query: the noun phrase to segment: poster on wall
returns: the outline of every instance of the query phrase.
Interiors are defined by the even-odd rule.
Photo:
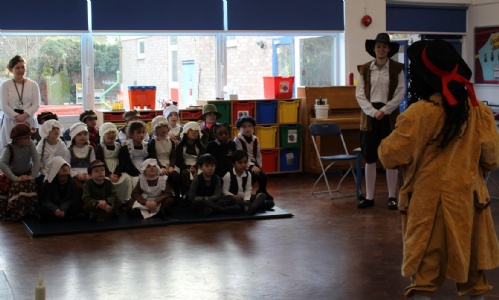
[[[499,25],[494,27],[489,27],[475,28],[475,81],[476,84],[499,84]]]

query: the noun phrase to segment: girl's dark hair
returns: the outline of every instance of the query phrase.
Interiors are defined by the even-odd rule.
[[[230,134],[230,125],[226,122],[224,123],[217,123],[213,125],[212,126],[210,129],[210,135],[215,136],[218,129],[223,128],[227,128],[227,129]]]
[[[457,100],[458,104],[454,106],[450,106],[442,94],[443,99],[442,103],[445,113],[444,125],[435,139],[440,141],[439,148],[443,149],[457,136],[461,135],[462,131],[461,129],[463,124],[466,123],[469,117],[469,112],[468,93],[463,84],[462,88],[456,90],[452,90],[451,92]],[[420,100],[431,102],[430,96],[441,91],[433,88],[420,76],[419,77],[411,63],[409,67],[409,71],[408,78],[409,82],[408,93],[408,106]],[[432,102],[435,106],[440,104]]]
[[[238,161],[246,157],[249,161],[249,157],[247,152],[242,150],[237,150],[232,154],[231,159],[232,163],[234,164]]]
[[[11,69],[17,64],[20,62],[25,62],[23,63],[27,62],[19,55],[17,55],[13,57],[9,62],[7,66],[10,70]]]
[[[146,129],[147,128],[145,123],[143,121],[137,120],[138,121],[133,121],[128,124],[127,126],[127,130],[126,135],[129,137],[127,138],[131,138],[132,134],[137,130],[141,129],[142,128]]]
[[[200,155],[197,160],[197,164],[199,168],[200,167],[204,164],[216,164],[216,160],[214,156],[208,153],[206,153],[201,155]]]

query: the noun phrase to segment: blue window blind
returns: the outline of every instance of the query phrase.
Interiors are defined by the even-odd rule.
[[[1,17],[0,18],[0,30],[5,31],[13,30],[28,31],[78,31],[83,32],[88,30],[87,0],[25,0],[21,1],[11,1],[9,2],[3,1]]]
[[[264,30],[308,30],[321,31],[323,30],[344,31],[344,11],[343,0],[289,0],[285,1],[269,0],[227,0],[227,14],[228,30],[251,30],[255,31]]]
[[[223,30],[223,0],[92,0],[92,29],[99,31],[121,31],[192,30],[200,31],[207,30]]]
[[[386,23],[387,31],[425,32],[442,32],[465,33],[467,20],[467,7],[463,6],[456,7],[454,6],[423,6],[395,4],[389,4],[386,8]]]

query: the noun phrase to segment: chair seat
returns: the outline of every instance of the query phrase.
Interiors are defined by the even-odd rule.
[[[357,159],[356,155],[353,155],[342,154],[338,155],[322,156],[319,157],[323,160],[355,160]]]

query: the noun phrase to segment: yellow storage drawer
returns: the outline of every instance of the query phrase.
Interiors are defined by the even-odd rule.
[[[291,100],[289,101],[279,101],[278,104],[278,112],[279,118],[278,122],[281,123],[298,123],[298,116],[299,112],[300,100]]]
[[[263,126],[257,125],[255,134],[258,138],[260,143],[260,148],[263,149],[267,149],[276,148],[276,146],[277,126]]]

